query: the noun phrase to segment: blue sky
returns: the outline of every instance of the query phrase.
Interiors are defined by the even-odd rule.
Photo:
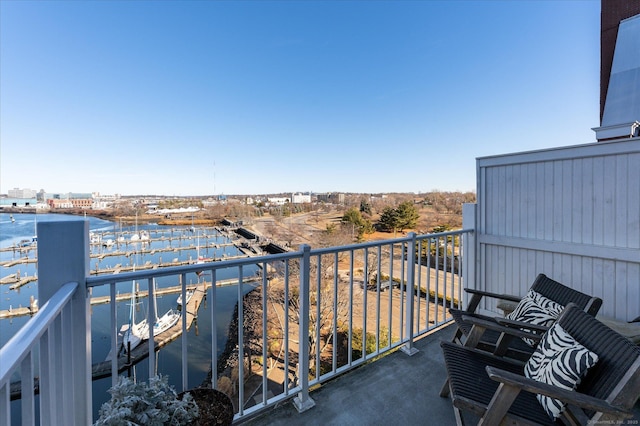
[[[593,127],[599,126],[599,61],[600,1],[17,1],[0,1],[0,194],[17,187],[56,192],[87,192],[172,195],[253,194],[300,191],[383,192],[475,191],[475,157],[595,142]]]

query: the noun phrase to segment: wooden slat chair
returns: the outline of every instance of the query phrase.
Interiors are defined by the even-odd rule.
[[[478,424],[495,425],[506,423],[534,425],[575,424],[615,424],[619,420],[632,417],[632,409],[640,394],[640,348],[573,304],[569,304],[557,320],[558,324],[578,342],[599,356],[599,360],[589,370],[574,392],[527,378],[523,373],[524,367],[516,361],[450,342],[441,341],[449,382],[449,389],[458,425],[464,424],[461,410],[467,410],[482,418]],[[542,394],[566,402],[567,408],[558,419],[554,420],[545,413],[535,394]]]
[[[453,342],[464,344],[474,326],[482,329],[481,336],[476,336],[476,340],[471,346],[496,354],[526,361],[535,348],[527,344],[522,339],[508,338],[511,336],[501,334],[501,328],[490,327],[490,324],[500,324],[504,326],[517,327],[535,333],[543,333],[548,327],[539,327],[515,321],[506,320],[500,317],[493,317],[479,314],[475,312],[483,297],[487,297],[517,302],[522,298],[510,295],[498,294],[470,289],[464,290],[472,295],[466,311],[453,308],[449,309],[457,327]],[[592,316],[596,315],[602,304],[602,300],[566,286],[542,274],[538,274],[530,289],[559,304],[565,306],[570,303],[574,303]]]

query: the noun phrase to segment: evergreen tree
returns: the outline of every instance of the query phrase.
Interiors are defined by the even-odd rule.
[[[396,232],[399,227],[399,220],[398,211],[391,207],[385,207],[380,217],[378,224],[381,229],[391,232]]]
[[[360,205],[360,212],[363,213],[370,215],[372,215],[371,204],[364,200],[361,200]]]
[[[371,222],[367,219],[363,218],[361,212],[355,208],[351,208],[344,213],[342,220],[343,224],[351,224],[355,235],[357,232],[357,239],[361,240],[364,234],[368,234],[373,232],[373,226]]]
[[[414,204],[410,201],[407,201],[400,204],[396,210],[397,215],[398,219],[398,229],[401,231],[408,228],[413,228],[416,226],[419,216],[419,214]]]

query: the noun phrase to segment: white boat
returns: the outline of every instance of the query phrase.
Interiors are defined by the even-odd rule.
[[[129,350],[129,343],[131,343],[130,349],[134,349],[139,344],[143,341],[149,338],[149,323],[148,319],[144,319],[139,323],[135,324],[134,320],[130,320],[129,328],[125,332],[123,340],[123,344],[125,351]],[[154,318],[153,325],[153,335],[154,337],[170,328],[178,322],[180,318],[180,314],[172,309],[165,313],[162,317],[158,317],[157,310],[157,300],[154,304],[155,309],[153,313]],[[130,314],[130,318],[133,318],[133,309]],[[154,279],[153,284],[155,289],[155,281]],[[135,296],[131,296],[133,301]],[[154,302],[155,300],[155,292],[154,294]]]
[[[126,329],[123,336],[123,347],[126,353],[138,346],[144,339],[148,337],[148,328],[146,325],[146,321],[138,323],[135,322],[135,308],[137,304],[136,300],[135,281],[133,281],[132,285],[130,307],[130,311],[128,327]],[[146,335],[145,332],[145,327],[146,329]]]
[[[195,291],[193,290],[187,290],[186,293],[186,303],[187,305],[193,296]],[[183,305],[182,300],[182,294],[180,294],[177,299],[177,303],[180,307],[181,306]]]
[[[130,238],[131,241],[139,241],[140,239],[140,235],[138,232],[138,215],[136,211],[135,222],[135,231]]]

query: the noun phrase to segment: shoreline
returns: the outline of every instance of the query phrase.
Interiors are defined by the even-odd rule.
[[[189,226],[193,225],[206,226],[217,226],[221,224],[222,219],[203,218],[201,213],[196,217],[192,218],[191,215],[172,218],[168,218],[162,215],[144,214],[136,216],[134,215],[120,215],[115,212],[107,210],[81,209],[66,209],[63,211],[53,211],[49,210],[45,211],[39,210],[35,208],[18,208],[10,207],[0,209],[0,213],[17,214],[54,214],[80,216],[89,216],[113,222],[121,222],[127,225],[131,225],[136,223],[143,224],[155,223],[159,225],[168,226]]]

